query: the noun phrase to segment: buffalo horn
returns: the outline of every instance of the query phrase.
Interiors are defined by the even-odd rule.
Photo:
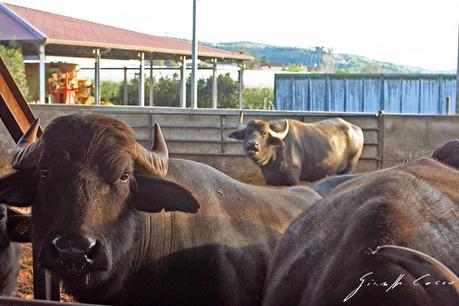
[[[158,176],[163,176],[167,174],[168,168],[168,162],[169,156],[167,146],[163,136],[160,128],[158,124],[154,124],[154,143],[151,151],[146,149],[138,143],[136,143],[135,160],[146,170],[152,174]]]
[[[269,134],[273,137],[275,137],[281,139],[281,140],[285,138],[287,135],[289,131],[289,123],[287,119],[285,119],[286,124],[285,126],[285,130],[279,133],[274,131],[271,129],[269,129]]]
[[[37,139],[37,134],[39,127],[39,119],[36,119],[25,133],[20,139],[17,144],[13,152],[12,163],[12,167],[17,170],[25,170],[33,168],[35,166],[41,152],[41,141]]]
[[[428,271],[435,278],[441,279],[443,281],[447,281],[452,283],[451,289],[457,294],[459,294],[459,279],[457,275],[441,262],[434,258],[422,252],[410,248],[393,245],[385,245],[381,246],[378,246],[375,250],[370,252],[371,256],[377,254],[385,258],[398,264],[408,270],[413,275],[422,275]],[[444,298],[435,292],[434,294],[439,299]],[[446,300],[445,303],[439,303],[442,305],[451,305]],[[434,291],[438,289],[436,288],[431,290]],[[455,303],[451,303],[452,306]],[[427,288],[427,286],[423,288]]]

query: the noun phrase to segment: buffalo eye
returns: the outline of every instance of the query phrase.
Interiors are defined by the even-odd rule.
[[[40,168],[40,177],[43,179],[47,178],[48,174],[49,174],[49,170],[45,168]]]
[[[129,174],[130,173],[127,172],[123,173],[120,177],[120,181],[123,182],[127,182],[129,178]]]

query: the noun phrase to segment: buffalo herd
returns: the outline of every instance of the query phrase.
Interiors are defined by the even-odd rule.
[[[33,242],[34,260],[59,280],[63,288],[80,302],[117,305],[357,305],[459,305],[459,140],[450,141],[434,151],[432,156],[373,172],[353,174],[363,148],[363,134],[360,128],[339,118],[310,123],[304,123],[289,119],[273,121],[252,120],[228,136],[243,141],[244,151],[260,169],[267,184],[280,186],[259,186],[242,183],[207,165],[189,160],[171,158],[159,125],[154,126],[154,143],[150,151],[137,143],[133,129],[119,119],[99,114],[74,114],[56,118],[46,128],[42,136],[37,139],[38,119],[17,143],[12,156],[12,172],[0,178],[0,295],[10,295],[15,287],[18,270],[18,247],[14,242]],[[10,207],[32,207],[31,216]]]

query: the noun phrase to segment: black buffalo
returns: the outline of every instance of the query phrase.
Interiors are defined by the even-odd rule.
[[[260,169],[267,184],[276,185],[296,185],[300,180],[315,181],[330,175],[352,173],[360,157],[363,147],[364,139],[362,129],[340,118],[334,118],[312,123],[306,123],[289,119],[272,121],[254,120],[249,121],[245,127],[231,133],[228,137],[244,141],[244,151]]]
[[[16,286],[18,272],[20,267],[19,263],[20,251],[18,246],[15,242],[26,242],[30,241],[30,216],[21,213],[8,208],[4,205],[0,203],[0,296],[8,296],[12,294]]]
[[[459,305],[459,250],[459,172],[431,159],[422,159],[404,165],[363,175],[343,183],[296,220],[288,229],[276,248],[270,264],[264,294],[263,306],[295,305],[377,305],[391,306],[414,305]]]
[[[0,199],[21,206],[32,205],[33,244],[39,247],[35,260],[62,281],[63,287],[80,301],[128,305],[260,305],[264,277],[272,251],[281,235],[292,220],[321,197],[309,187],[275,188],[252,186],[236,181],[209,166],[192,161],[169,158],[167,148],[159,127],[155,127],[154,147],[152,151],[146,150],[136,142],[134,132],[125,123],[110,117],[99,115],[70,115],[55,119],[46,129],[42,137],[34,143],[37,124],[33,125],[20,142],[14,156],[13,165],[18,171],[0,179],[0,186],[9,186],[0,190]]]
[[[437,148],[432,154],[432,158],[433,158],[447,165],[456,169],[459,169],[459,139],[456,139],[449,141]]]

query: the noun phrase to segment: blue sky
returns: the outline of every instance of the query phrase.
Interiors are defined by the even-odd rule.
[[[356,54],[379,60],[420,67],[435,70],[452,70],[456,68],[458,51],[459,1],[455,0],[321,0],[285,0],[281,1],[243,0],[198,0],[198,39],[209,42],[250,41],[276,45],[302,47],[322,46],[330,47],[336,52]],[[5,2],[34,8],[152,34],[191,39],[192,11],[192,0],[159,0],[151,1],[131,0],[127,1],[85,0],[72,1],[62,0],[6,0]]]

